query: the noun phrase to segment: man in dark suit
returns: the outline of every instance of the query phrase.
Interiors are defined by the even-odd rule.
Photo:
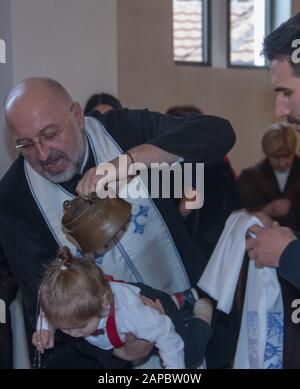
[[[254,239],[248,239],[247,246],[249,257],[253,259],[258,267],[273,267],[278,269],[278,274],[284,282],[282,287],[283,299],[289,303],[285,305],[284,366],[300,369],[300,340],[299,325],[292,322],[293,306],[293,301],[299,299],[300,279],[300,263],[299,259],[300,245],[299,235],[289,228],[281,226],[275,221],[270,227],[253,226],[250,230],[257,237]],[[277,94],[275,110],[277,116],[285,119],[293,126],[296,131],[300,131],[300,64],[295,56],[296,52],[294,43],[300,37],[300,14],[299,12],[265,38],[263,53],[270,62],[270,74],[272,87]]]
[[[275,112],[278,117],[286,119],[295,129],[296,131],[300,131],[300,64],[294,61],[294,53],[295,49],[293,45],[294,41],[299,38],[300,30],[300,13],[297,14],[284,23],[265,38],[264,45],[264,54],[270,62],[270,73],[272,86],[277,95],[275,107]],[[280,227],[276,225],[272,228],[261,228],[258,226],[253,227],[251,231],[256,234],[256,239],[248,240],[248,252],[250,257],[254,259],[258,266],[269,266],[278,268],[279,274],[300,289],[300,261],[297,259],[300,251],[300,243],[293,231],[285,227]]]

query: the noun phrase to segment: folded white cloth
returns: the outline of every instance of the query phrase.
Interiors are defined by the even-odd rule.
[[[283,306],[281,290],[277,275],[276,269],[270,268],[257,269],[253,261],[250,261],[248,270],[247,281],[242,320],[234,364],[234,368],[254,368],[258,369],[273,368],[282,368],[283,348]],[[255,224],[262,225],[258,219],[244,211],[240,211],[232,214],[228,219],[221,237],[199,282],[198,286],[218,301],[217,308],[228,314],[231,310],[235,291],[245,252],[246,236],[247,230]]]
[[[255,224],[262,226],[261,222],[255,217],[250,215],[245,211],[239,211],[231,214],[227,220],[223,231],[212,255],[197,285],[218,302],[217,309],[229,314],[231,310],[235,291],[239,276],[245,253],[246,245],[246,234],[248,229]]]

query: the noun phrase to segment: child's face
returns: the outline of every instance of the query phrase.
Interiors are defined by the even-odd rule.
[[[91,334],[97,330],[99,324],[99,320],[101,320],[97,317],[95,317],[91,319],[83,326],[78,328],[60,328],[61,331],[73,337],[86,337],[91,335]]]

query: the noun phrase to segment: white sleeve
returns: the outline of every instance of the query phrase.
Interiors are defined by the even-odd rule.
[[[42,330],[49,331],[53,331],[52,327],[51,327],[46,318],[43,312],[41,310],[39,315],[36,326],[36,331],[40,331]]]
[[[156,310],[144,305],[141,299],[137,295],[133,305],[132,301],[128,305],[123,304],[123,309],[121,309],[120,316],[116,318],[119,331],[126,333],[133,333],[137,338],[146,340],[155,344],[158,349],[161,358],[163,362],[164,367],[168,369],[181,369],[185,368],[184,359],[184,343],[180,335],[176,332],[173,324],[170,318],[166,315],[162,315]]]

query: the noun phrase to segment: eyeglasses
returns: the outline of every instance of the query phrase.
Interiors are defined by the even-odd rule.
[[[53,142],[55,142],[58,137],[66,128],[71,117],[71,114],[76,104],[77,103],[73,103],[69,110],[69,112],[63,126],[58,128],[50,128],[46,129],[43,133],[32,140],[26,140],[20,143],[15,146],[15,150],[20,151],[23,153],[29,153],[33,148],[36,143],[39,143],[45,145],[45,144],[49,144]]]

